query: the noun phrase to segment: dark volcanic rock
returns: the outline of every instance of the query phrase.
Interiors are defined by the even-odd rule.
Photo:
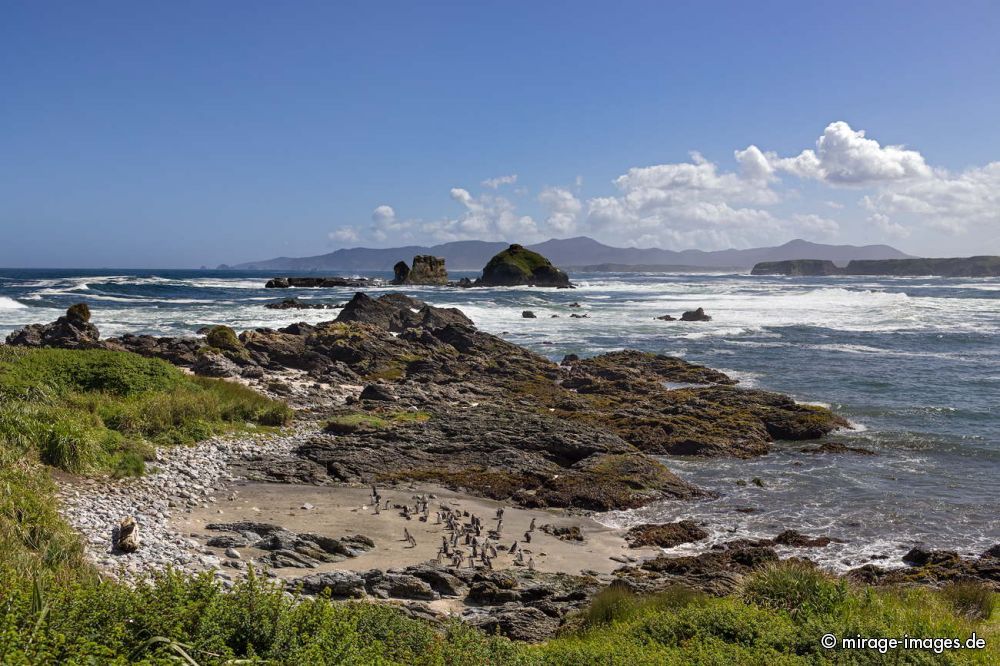
[[[375,300],[359,291],[344,307],[335,321],[342,323],[353,322],[369,323],[390,331],[399,332],[409,328],[437,328],[451,324],[473,325],[472,321],[465,316],[461,311],[454,308],[438,308],[400,294],[387,294]]]
[[[963,558],[953,551],[935,551],[918,547],[912,549],[903,556],[902,560],[910,566],[903,568],[885,569],[869,564],[848,572],[847,577],[855,581],[876,585],[902,585],[923,584],[938,585],[955,582],[978,582],[986,585],[996,592],[1000,592],[1000,559],[990,553],[1000,552],[1000,547],[995,546],[977,558]]]
[[[65,315],[58,318],[55,322],[48,324],[31,324],[8,335],[6,339],[7,344],[30,347],[54,347],[76,349],[97,348],[101,346],[99,330],[90,321],[90,310],[84,302],[70,306]]]
[[[559,621],[547,615],[541,610],[531,607],[515,607],[472,618],[468,622],[489,634],[499,634],[515,640],[530,642],[541,642],[551,637],[559,627]]]
[[[328,590],[331,596],[335,598],[362,598],[366,596],[366,588],[365,579],[357,572],[336,570],[327,572],[314,574],[291,581],[289,585],[292,589],[300,588],[304,592],[310,594],[321,594]]]
[[[367,591],[373,596],[381,598],[393,598],[427,600],[434,600],[440,598],[440,594],[433,589],[429,583],[416,576],[405,573],[382,572],[377,570],[367,572],[364,576]]]
[[[704,312],[703,308],[700,307],[695,310],[684,312],[681,316],[681,321],[686,321],[690,322],[695,321],[710,321],[712,318]]]
[[[802,534],[794,530],[785,530],[773,539],[775,544],[780,545],[803,548],[804,547],[824,547],[837,540],[825,536],[817,537],[810,537]]]
[[[534,312],[529,310],[526,310],[521,313],[522,318],[529,318],[533,319],[537,317],[536,316]]]
[[[654,318],[657,320],[668,321],[674,321],[677,319],[676,318],[668,314],[664,315],[660,316]]]
[[[224,378],[240,376],[242,371],[238,365],[221,354],[213,352],[205,352],[198,355],[195,361],[192,365],[192,369],[196,374],[208,377]]]
[[[584,536],[578,526],[557,526],[549,524],[545,524],[540,527],[542,531],[564,541],[584,541]]]
[[[323,277],[277,277],[267,281],[264,288],[316,288],[349,287],[357,288],[378,285],[380,281],[363,278]]]
[[[494,256],[483,269],[483,274],[477,284],[485,286],[504,286],[525,285],[566,288],[572,286],[566,273],[557,268],[546,258],[517,244],[513,244],[507,249]]]
[[[709,533],[690,520],[684,520],[673,523],[656,525],[652,524],[642,525],[631,528],[625,537],[631,548],[637,548],[649,546],[654,546],[664,548],[671,548],[681,544],[698,541],[708,537]]]
[[[777,554],[771,547],[736,544],[694,556],[673,557],[664,555],[644,562],[638,567],[630,567],[619,570],[616,574],[620,579],[639,591],[654,591],[673,585],[680,584],[718,596],[728,595],[734,591],[747,573],[778,560]]]
[[[332,309],[336,307],[335,305],[322,303],[313,303],[302,301],[296,298],[290,298],[277,302],[269,303],[265,304],[264,308],[277,310],[300,309]]]
[[[403,261],[398,262],[394,267],[394,278],[392,283],[398,285],[448,285],[448,278],[444,259],[428,255],[418,255],[413,258],[412,268]]]

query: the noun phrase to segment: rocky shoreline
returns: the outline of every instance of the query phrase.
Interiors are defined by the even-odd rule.
[[[600,551],[605,566],[551,567],[546,561],[595,538],[577,522],[548,524],[550,516],[634,508],[659,500],[692,501],[710,494],[675,475],[656,456],[664,454],[745,458],[768,453],[774,440],[816,440],[849,424],[826,408],[800,404],[778,393],[742,388],[726,374],[676,358],[625,350],[583,359],[570,355],[558,363],[481,331],[459,310],[438,308],[395,292],[375,299],[358,292],[333,321],[235,333],[224,325],[207,328],[203,339],[130,336],[102,340],[85,307],[75,307],[53,324],[31,326],[8,337],[8,344],[127,351],[168,360],[195,373],[243,382],[286,400],[300,412],[298,426],[283,435],[210,440],[192,448],[159,449],[153,472],[137,480],[65,480],[61,493],[64,515],[84,536],[91,559],[104,570],[127,580],[170,566],[186,571],[210,570],[226,586],[252,563],[288,581],[289,589],[400,602],[413,615],[433,618],[455,613],[484,628],[529,641],[545,638],[598,590],[612,582],[645,593],[681,583],[717,595],[730,593],[746,573],[779,559],[777,548],[824,548],[828,538],[786,531],[768,540],[737,540],[714,545],[702,554],[676,557],[657,549],[704,539],[702,525],[648,526],[615,536],[615,549]],[[372,512],[373,501],[354,500],[341,530],[333,534],[290,526],[295,511],[259,521],[240,504],[240,478],[285,488],[372,489],[395,494],[392,505]],[[977,559],[963,559],[952,553],[913,553],[902,572],[867,565],[848,575],[870,583],[938,583],[948,580],[979,580],[1000,587],[1000,561],[995,547]],[[395,566],[374,568],[380,553],[398,549],[397,532],[369,535],[381,510],[398,520],[413,550]],[[127,555],[113,551],[112,529],[123,516],[135,516],[141,546]],[[502,507],[521,514],[515,531],[502,532]],[[426,553],[427,525],[445,542]],[[483,501],[496,511],[500,524],[483,524]],[[455,504],[441,504],[428,487],[455,494]],[[186,519],[202,516],[198,528],[184,529]],[[655,548],[638,558],[627,546]]]

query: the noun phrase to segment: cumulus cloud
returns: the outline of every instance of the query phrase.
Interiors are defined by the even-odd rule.
[[[768,175],[760,169],[754,153],[750,151],[740,158],[741,173],[723,171],[695,151],[690,162],[662,164],[631,169],[613,181],[620,192],[620,196],[592,198],[587,202],[588,223],[595,229],[608,234],[677,247],[727,247],[756,241],[765,238],[781,228],[782,222],[765,207],[779,201],[779,195],[767,184]]]
[[[515,184],[518,178],[518,174],[511,174],[509,175],[501,176],[480,181],[482,186],[492,189],[498,189],[500,186],[505,185]]]
[[[970,169],[958,174],[952,174],[943,170],[937,170],[932,177],[886,187],[874,194],[865,197],[862,202],[870,210],[887,219],[891,216],[913,220],[939,230],[951,233],[963,233],[970,230],[995,232],[1000,229],[1000,162],[993,162],[983,167]]]
[[[382,204],[376,207],[372,214],[372,220],[376,225],[381,224],[391,223],[395,221],[396,215],[395,211],[391,206]]]
[[[575,231],[579,216],[583,208],[582,202],[569,190],[557,187],[545,187],[538,196],[538,200],[549,213],[545,221],[546,230],[558,235],[567,235]]]
[[[881,232],[885,236],[893,238],[904,238],[910,236],[910,230],[900,224],[894,222],[887,216],[881,213],[875,213],[868,218],[868,222]]]
[[[796,156],[787,158],[779,158],[772,153],[764,154],[752,145],[742,153],[754,151],[766,161],[771,169],[784,171],[802,178],[814,179],[837,185],[863,186],[910,179],[930,177],[931,170],[920,153],[900,146],[881,146],[878,141],[867,137],[865,130],[853,130],[847,122],[838,121],[829,124],[816,142],[816,149],[806,149]]]
[[[829,123],[812,147],[785,157],[752,145],[732,153],[734,167],[727,168],[694,151],[688,160],[631,168],[612,181],[614,192],[584,199],[579,175],[570,186],[547,186],[538,191],[535,200],[543,214],[537,219],[518,211],[514,202],[497,190],[519,182],[516,173],[484,180],[478,193],[462,187],[450,188],[450,199],[460,208],[456,214],[433,219],[399,218],[391,206],[383,204],[373,210],[371,228],[345,227],[330,233],[331,239],[347,242],[361,238],[398,243],[475,239],[531,242],[551,237],[587,233],[616,244],[712,249],[776,243],[792,237],[833,238],[863,225],[887,238],[901,238],[920,228],[958,234],[974,230],[995,236],[1000,229],[1000,161],[959,173],[931,167],[918,151],[897,145],[884,145],[842,121]],[[844,191],[858,191],[868,219],[860,219],[842,204]],[[522,183],[510,191],[517,198],[531,193]],[[807,188],[796,189],[795,180],[809,181]],[[815,213],[818,208],[839,219]]]

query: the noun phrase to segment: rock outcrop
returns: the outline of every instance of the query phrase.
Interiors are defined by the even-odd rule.
[[[322,288],[345,287],[358,288],[382,285],[382,280],[377,280],[365,278],[325,277],[314,277],[292,276],[290,277],[278,277],[270,279],[265,283],[265,288]]]
[[[99,330],[90,321],[90,309],[84,302],[69,307],[66,314],[49,324],[32,324],[7,336],[6,342],[11,345],[31,347],[54,347],[76,349],[96,348],[101,346]]]
[[[403,261],[399,261],[394,267],[394,278],[391,284],[400,285],[448,285],[448,278],[444,259],[428,255],[418,255],[413,258],[412,268]]]
[[[627,532],[625,539],[632,548],[652,546],[663,548],[671,548],[681,544],[699,541],[708,537],[709,533],[701,527],[689,520],[683,520],[675,523],[661,524],[647,524],[634,527]]]
[[[751,275],[776,275],[799,276],[813,276],[840,275],[842,270],[829,260],[802,259],[788,261],[762,262],[757,263],[751,271]]]
[[[683,321],[691,322],[696,321],[709,321],[713,318],[706,314],[703,308],[700,307],[692,311],[685,311],[680,318]]]
[[[334,304],[324,303],[305,302],[295,298],[288,298],[278,302],[268,303],[263,306],[268,309],[278,310],[301,309],[334,309],[340,306]]]
[[[995,592],[1000,592],[1000,543],[989,549],[976,558],[964,558],[954,551],[936,551],[918,547],[912,549],[903,556],[903,562],[910,566],[903,568],[886,569],[870,564],[851,570],[848,574],[849,578],[866,584],[885,585],[925,584],[938,585],[954,582],[978,582],[987,585]]]
[[[510,247],[494,256],[483,269],[482,277],[476,282],[479,286],[510,286],[525,285],[545,287],[568,288],[572,286],[566,273],[552,265],[550,261],[541,255],[515,243]]]
[[[456,308],[437,308],[415,299],[396,293],[386,294],[374,300],[363,292],[358,292],[344,307],[335,321],[340,322],[360,322],[369,323],[396,332],[400,332],[408,328],[436,328],[450,324],[473,325],[472,321]]]

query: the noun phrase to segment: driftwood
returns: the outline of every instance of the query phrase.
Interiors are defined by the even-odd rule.
[[[139,546],[139,537],[138,526],[135,518],[131,516],[127,516],[121,520],[118,527],[115,546],[118,551],[129,553],[136,551]]]

